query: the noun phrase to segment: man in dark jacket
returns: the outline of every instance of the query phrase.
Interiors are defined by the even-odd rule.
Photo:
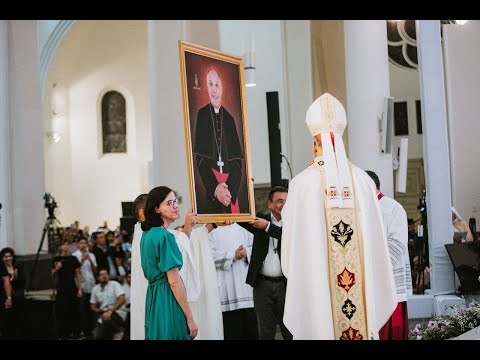
[[[278,185],[269,191],[268,206],[271,212],[265,215],[258,213],[256,219],[249,224],[243,223],[239,224],[254,234],[253,247],[246,282],[253,287],[254,304],[259,330],[259,338],[263,340],[273,340],[276,332],[276,324],[280,325],[282,335],[285,340],[291,340],[292,336],[283,323],[283,316],[287,281],[281,270],[281,243],[282,225],[281,211],[287,197],[287,189]]]

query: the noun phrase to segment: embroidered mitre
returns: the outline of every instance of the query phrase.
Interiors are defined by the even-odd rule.
[[[354,204],[353,199],[352,179],[348,160],[346,155],[342,137],[344,131],[347,123],[346,113],[344,107],[336,98],[326,92],[312,103],[306,114],[306,123],[313,137],[320,137],[322,145],[324,162],[325,166],[327,198],[327,207],[353,208]]]
[[[332,132],[341,136],[343,135],[347,122],[345,109],[337,99],[328,93],[325,93],[313,102],[313,103],[309,108],[306,115],[306,123],[313,137],[322,133],[328,133]]]

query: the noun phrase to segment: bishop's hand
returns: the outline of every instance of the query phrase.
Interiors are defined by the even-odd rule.
[[[217,185],[215,192],[215,196],[220,203],[224,206],[229,206],[231,202],[231,194],[226,183],[222,182]]]

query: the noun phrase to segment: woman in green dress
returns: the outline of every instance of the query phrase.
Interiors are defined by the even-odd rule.
[[[140,244],[141,254],[141,262],[144,274],[149,283],[147,291],[145,309],[145,340],[186,340],[195,338],[199,329],[193,318],[187,299],[184,285],[180,277],[179,272],[183,264],[182,256],[173,234],[166,230],[171,223],[178,217],[178,202],[173,191],[169,187],[161,186],[153,189],[148,194],[145,207],[145,220],[142,224],[143,233]]]

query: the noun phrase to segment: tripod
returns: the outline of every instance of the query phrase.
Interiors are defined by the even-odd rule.
[[[28,292],[32,289],[34,281],[40,254],[42,251],[42,249],[46,235],[48,234],[48,248],[47,253],[52,257],[55,253],[55,245],[54,240],[55,224],[61,224],[58,220],[54,215],[54,208],[48,207],[49,215],[46,220],[43,230],[41,239],[36,255],[32,268],[29,279]],[[53,336],[56,340],[57,336],[56,309],[55,304],[56,295],[55,286],[53,275],[51,275],[52,287],[53,291],[52,296],[52,306]]]
[[[26,289],[31,290],[33,281],[35,275],[39,257],[42,250],[43,244],[46,236],[48,233],[48,253],[52,255],[55,253],[54,235],[55,227],[55,223],[61,224],[60,223],[53,214],[47,217],[44,227],[39,247],[37,251],[33,266],[31,271],[29,285]]]

